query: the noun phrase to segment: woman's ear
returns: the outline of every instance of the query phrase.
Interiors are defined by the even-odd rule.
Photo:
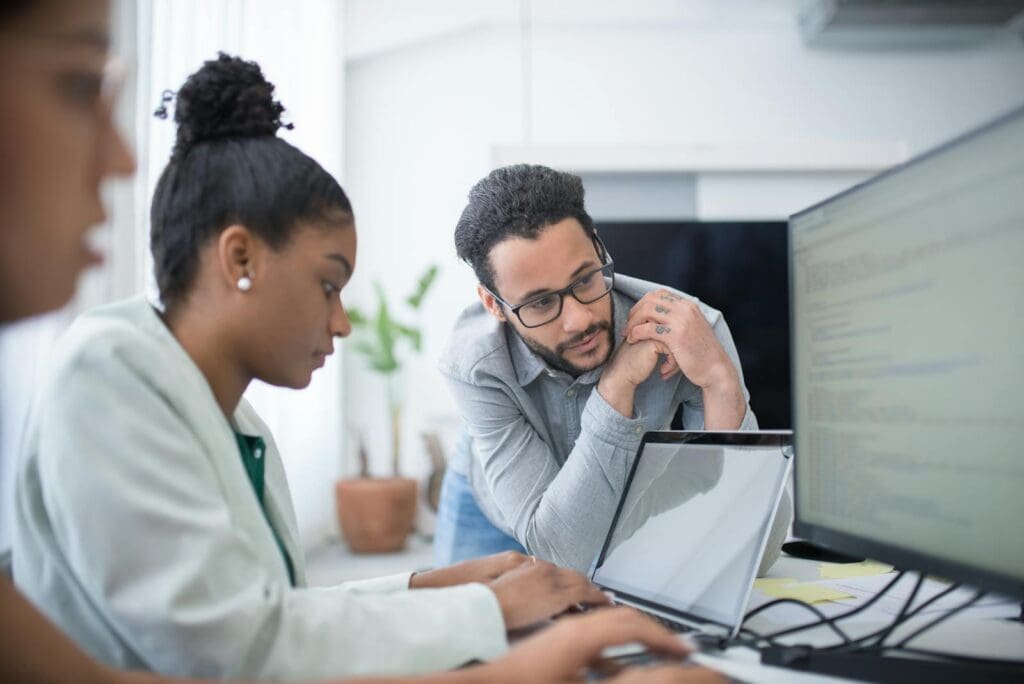
[[[500,322],[505,322],[506,319],[502,305],[488,289],[481,284],[478,284],[477,289],[478,296],[486,309],[492,315]]]
[[[257,254],[257,246],[255,236],[246,228],[239,224],[232,224],[222,231],[217,242],[217,261],[222,279],[231,288],[246,292],[252,288],[257,278],[256,268]]]

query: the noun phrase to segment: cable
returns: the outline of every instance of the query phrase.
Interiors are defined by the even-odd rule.
[[[762,638],[758,633],[746,628],[741,627],[736,637],[725,637],[718,639],[715,645],[718,649],[723,651],[732,646],[741,646],[750,648],[754,650],[760,650]],[[754,638],[743,636],[744,633],[750,634]]]
[[[903,621],[907,621],[919,614],[929,606],[962,586],[959,584],[953,584],[924,602],[919,606],[908,613],[905,617]],[[890,625],[852,640],[854,644],[858,644],[869,641],[897,625]],[[826,650],[846,650],[846,645],[839,644],[823,648]]]
[[[817,650],[824,651],[847,652],[852,654],[865,653],[880,656],[887,652],[929,656],[937,659],[973,665],[993,667],[1024,667],[1024,660],[984,658],[945,653],[910,647],[906,645],[935,626],[969,607],[985,596],[985,591],[978,591],[970,599],[940,615],[914,631],[893,646],[884,645],[884,641],[901,625],[920,614],[931,605],[960,588],[960,584],[953,584],[939,592],[916,607],[911,607],[926,577],[923,573],[919,574],[915,587],[892,622],[884,628],[852,640],[834,623],[862,611],[876,602],[896,584],[906,574],[902,571],[868,601],[854,609],[830,618],[811,605],[792,599],[777,599],[746,613],[744,623],[755,615],[777,605],[792,603],[800,605],[819,616],[819,621],[763,635],[747,627],[740,627],[739,635],[750,634],[753,638],[741,636],[720,640],[719,647],[723,649],[732,645],[745,646],[759,650],[763,641],[770,646],[786,646],[775,641],[778,637],[822,625],[828,626],[839,635],[843,642],[829,647],[820,648],[806,647],[811,652]],[[869,646],[861,645],[873,639],[875,644]]]
[[[967,601],[943,614],[916,630],[896,644],[896,648],[903,648],[911,641],[926,631],[931,629],[938,624],[943,621],[962,611],[982,598],[986,592],[982,591],[977,591],[973,597]]]
[[[971,664],[994,666],[1011,666],[1024,665],[1024,661],[978,658],[943,653],[908,647],[908,643],[936,625],[971,606],[984,596],[985,592],[979,591],[969,600],[937,617],[916,630],[893,646],[884,646],[884,640],[890,636],[897,627],[920,614],[930,606],[959,588],[960,584],[953,584],[925,601],[921,605],[911,608],[926,576],[920,574],[913,590],[892,623],[867,635],[852,639],[834,623],[864,610],[875,603],[897,583],[905,573],[901,571],[887,585],[861,606],[830,618],[811,605],[792,599],[777,599],[746,613],[744,622],[776,605],[795,603],[816,614],[820,619],[816,622],[809,623],[763,635],[747,627],[741,627],[739,635],[747,634],[753,636],[720,640],[719,647],[723,649],[732,645],[745,646],[758,650],[763,642],[775,646],[777,637],[826,624],[843,639],[843,643],[815,650],[857,653],[869,651],[878,655],[887,652],[900,652],[923,655]],[[876,642],[871,646],[861,646],[872,639]]]
[[[778,638],[824,625],[838,622],[845,618],[867,609],[875,604],[901,580],[906,572],[902,570],[897,572],[895,577],[875,595],[855,608],[839,614],[828,617],[819,611],[814,610],[823,618],[814,623],[807,623],[768,634],[762,635],[749,629],[743,628],[744,631],[748,631],[771,644]],[[772,603],[767,603],[743,615],[743,623]],[[829,648],[836,648],[840,646],[845,646],[858,640],[846,638],[843,643]]]
[[[918,578],[908,598],[904,603],[896,617],[888,627],[878,637],[874,643],[875,647],[882,646],[886,638],[907,618],[907,614],[910,610],[917,595],[925,581],[925,577],[924,573],[918,573]]]
[[[744,617],[743,622],[745,623],[754,616],[774,606],[786,604],[794,604],[804,608],[812,612],[820,618],[817,623],[807,623],[814,626],[821,625],[826,625],[840,637],[846,645],[852,642],[848,635],[833,623],[833,619],[827,616],[812,605],[795,599],[787,598],[781,598],[770,602],[748,612]],[[807,628],[806,625],[801,628]]]

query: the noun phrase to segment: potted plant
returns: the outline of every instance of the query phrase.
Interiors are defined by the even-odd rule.
[[[370,369],[382,376],[386,384],[388,413],[390,422],[391,472],[388,478],[374,478],[370,476],[368,458],[360,436],[358,447],[360,470],[358,478],[340,480],[336,485],[336,503],[340,529],[350,549],[359,553],[377,553],[395,551],[404,547],[407,536],[413,529],[417,500],[417,480],[400,477],[402,414],[403,395],[398,378],[402,365],[399,347],[403,342],[419,353],[422,346],[422,333],[419,327],[405,324],[396,319],[382,286],[374,281],[378,307],[372,317],[351,306],[347,312],[358,335],[354,343],[355,351],[366,358]],[[405,301],[414,312],[419,310],[437,275],[437,266],[430,266],[419,279],[413,292]]]

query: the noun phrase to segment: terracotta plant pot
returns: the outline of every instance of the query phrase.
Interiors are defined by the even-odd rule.
[[[409,478],[366,478],[343,480],[336,483],[336,502],[339,524],[343,536],[350,550],[356,553],[383,553],[401,550],[405,545],[407,537],[413,529],[417,499],[417,481]]]

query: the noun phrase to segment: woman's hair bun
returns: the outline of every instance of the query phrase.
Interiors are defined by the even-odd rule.
[[[177,93],[174,117],[178,127],[174,154],[181,154],[197,144],[206,141],[227,138],[274,136],[280,127],[292,128],[291,124],[282,124],[281,117],[285,108],[273,97],[274,85],[266,80],[259,65],[221,52],[216,59],[206,61],[200,69],[191,75]],[[163,105],[156,115],[167,114]]]

